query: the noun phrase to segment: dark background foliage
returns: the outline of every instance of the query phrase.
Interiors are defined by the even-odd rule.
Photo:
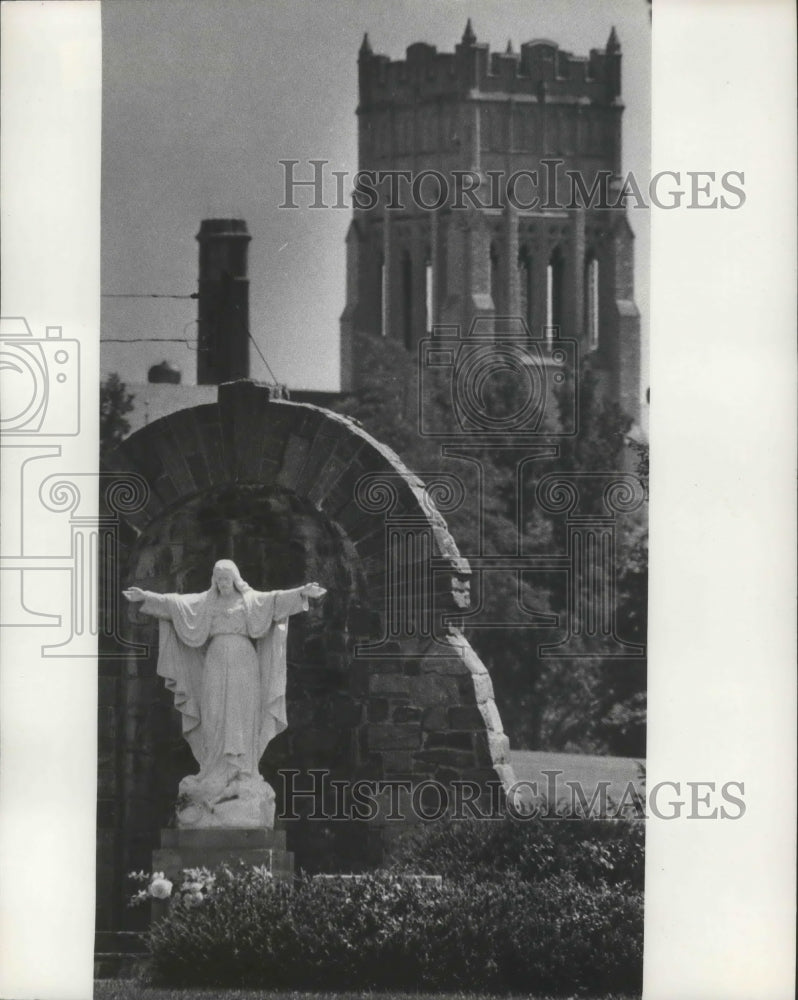
[[[645,756],[646,664],[644,659],[616,661],[592,657],[567,660],[540,659],[537,646],[558,641],[564,633],[560,627],[523,628],[510,623],[524,620],[517,605],[563,617],[567,606],[566,575],[558,572],[523,574],[520,590],[514,572],[493,572],[485,576],[483,594],[476,579],[472,585],[472,603],[482,600],[484,617],[511,622],[502,629],[466,629],[467,635],[491,673],[503,722],[514,748]],[[419,392],[430,424],[437,408],[441,427],[451,423],[451,384],[420,385],[416,360],[399,345],[363,335],[355,344],[367,374],[356,395],[342,399],[337,408],[360,421],[377,439],[391,446],[415,473],[451,472],[464,479],[470,499],[446,519],[463,556],[475,552],[481,528],[485,555],[513,552],[519,542],[527,553],[561,553],[565,551],[564,520],[525,504],[523,524],[516,524],[516,464],[525,449],[509,447],[485,449],[476,454],[482,466],[485,491],[484,510],[478,509],[473,463],[442,455],[439,443],[419,433]],[[555,458],[525,464],[524,494],[533,495],[535,479],[548,472],[631,472],[639,476],[647,491],[648,447],[629,441],[630,419],[615,405],[603,401],[590,365],[583,365],[578,381],[580,429],[576,437],[547,437],[544,431],[557,432],[558,413],[547,413],[540,429],[541,443],[560,443],[560,454]],[[645,644],[647,621],[647,510],[643,509],[617,519],[616,582],[616,611],[619,635],[628,642]],[[514,408],[520,388],[511,376],[498,376],[484,386],[494,410]],[[601,497],[598,488],[587,503],[597,507]]]

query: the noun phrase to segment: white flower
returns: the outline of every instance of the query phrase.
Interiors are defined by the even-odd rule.
[[[199,892],[192,892],[185,895],[184,899],[187,906],[193,908],[201,905],[203,898],[202,894]]]
[[[149,888],[149,892],[152,897],[158,899],[167,899],[171,895],[172,889],[172,882],[164,877],[159,873],[161,877],[154,877]]]

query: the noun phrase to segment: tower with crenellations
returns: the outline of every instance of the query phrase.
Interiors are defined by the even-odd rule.
[[[521,317],[535,339],[557,326],[560,337],[576,339],[604,389],[636,421],[640,411],[640,323],[633,290],[633,234],[618,190],[621,171],[621,50],[614,28],[604,47],[582,57],[563,51],[553,40],[537,39],[496,54],[477,40],[470,21],[453,53],[419,42],[410,46],[403,61],[374,53],[366,35],[359,53],[358,153],[361,176],[347,240],[347,302],[341,318],[342,388],[356,391],[359,373],[352,341],[357,332],[395,338],[411,352],[436,324],[468,329],[474,317]]]

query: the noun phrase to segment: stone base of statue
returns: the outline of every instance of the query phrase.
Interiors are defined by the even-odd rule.
[[[226,863],[233,865],[240,861],[252,866],[265,867],[276,880],[290,883],[293,879],[294,855],[286,850],[286,833],[284,829],[226,828],[208,829],[161,829],[160,849],[153,851],[151,870],[161,872],[173,883],[179,882],[182,870],[203,867],[212,870]],[[168,903],[153,900],[152,919],[157,919],[165,914]]]
[[[201,780],[198,775],[187,776],[180,781],[176,813],[178,828],[188,830],[213,829],[268,829],[274,825],[275,793],[269,784],[258,774],[253,777],[237,778],[231,781],[212,778]]]

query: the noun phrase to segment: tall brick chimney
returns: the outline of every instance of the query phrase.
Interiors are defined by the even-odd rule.
[[[198,385],[212,385],[249,377],[249,281],[247,275],[247,251],[251,239],[244,219],[204,219],[196,238],[199,243],[199,273],[197,381]]]

